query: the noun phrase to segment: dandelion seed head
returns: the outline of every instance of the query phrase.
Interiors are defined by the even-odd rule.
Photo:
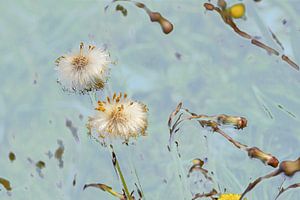
[[[90,118],[87,126],[91,131],[95,131],[98,137],[102,137],[119,138],[123,139],[127,142],[131,137],[135,138],[146,135],[146,131],[148,123],[147,119],[147,115],[148,109],[143,103],[131,100],[127,98],[127,94],[122,95],[122,92],[118,95],[115,93],[112,98],[108,97],[107,96],[106,101],[98,101],[97,112],[95,116]]]
[[[110,55],[107,51],[103,49],[99,49],[94,46],[85,47],[83,43],[80,44],[79,52],[75,52],[64,55],[60,57],[56,60],[56,69],[58,73],[58,82],[62,85],[64,90],[74,92],[84,93],[88,91],[97,90],[102,90],[109,76],[109,70],[110,72],[109,64],[113,63],[110,59]]]

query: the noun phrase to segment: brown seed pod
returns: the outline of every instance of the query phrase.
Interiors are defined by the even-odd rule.
[[[297,160],[291,161],[285,161],[281,162],[279,168],[285,175],[290,177],[294,175],[296,172],[300,171],[300,156]]]
[[[248,153],[248,156],[252,158],[256,158],[262,161],[262,162],[275,168],[277,167],[279,163],[278,159],[274,156],[270,154],[268,154],[260,150],[259,148],[255,147],[250,147],[252,148],[247,149]]]
[[[247,119],[243,117],[231,116],[226,115],[222,114],[224,115],[219,115],[217,118],[218,123],[226,125],[232,125],[237,129],[242,129],[246,127],[247,125]]]

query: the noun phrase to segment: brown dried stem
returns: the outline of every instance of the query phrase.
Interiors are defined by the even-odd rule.
[[[257,178],[254,182],[250,183],[246,189],[242,194],[239,200],[243,200],[242,199],[246,194],[247,193],[253,189],[257,184],[266,179],[268,179],[276,176],[280,174],[281,173],[280,170],[276,170],[262,177]]]
[[[170,133],[169,143],[169,147],[168,145],[169,150],[170,150],[173,137],[175,133],[179,131],[179,125],[183,122],[187,120],[190,120],[197,119],[195,120],[202,119],[201,121],[207,120],[214,121],[218,123],[218,125],[228,125],[232,126],[237,129],[242,129],[246,127],[247,125],[247,119],[243,117],[233,116],[231,116],[223,114],[213,116],[203,115],[198,115],[192,112],[191,112],[187,109],[182,107],[182,102],[180,102],[177,106],[175,110],[171,113],[168,119],[169,135]],[[183,112],[181,113],[177,116],[177,114],[181,111],[185,111],[189,116],[183,118]]]
[[[210,181],[214,181],[213,180],[208,174],[209,174],[208,170],[207,170],[203,168],[204,163],[205,162],[200,159],[194,159],[193,162],[195,162],[191,167],[189,170],[187,177],[190,177],[190,174],[194,172],[194,171],[198,171],[203,174],[206,179]]]
[[[213,129],[211,130],[220,134],[230,142],[236,147],[247,152],[249,157],[251,158],[255,158],[261,160],[262,162],[275,168],[277,167],[279,162],[277,158],[274,156],[270,154],[264,152],[258,148],[256,147],[248,147],[248,146],[237,141],[230,137],[230,136],[220,129],[217,123],[213,121],[208,121],[200,120],[199,123],[200,123],[202,127],[210,127]]]
[[[210,127],[213,132],[217,132],[225,138],[230,142],[236,147],[247,152],[250,158],[255,158],[260,160],[264,163],[275,168],[277,167],[279,163],[278,159],[274,156],[270,154],[264,152],[256,147],[250,147],[237,141],[232,138],[222,130],[218,127],[221,125],[231,125],[237,129],[241,129],[247,126],[247,122],[246,118],[242,117],[223,115],[225,114],[213,116],[203,115],[198,115],[192,112],[187,109],[182,107],[182,102],[180,102],[174,111],[170,115],[168,123],[170,134],[169,144],[168,148],[170,152],[171,148],[171,145],[174,134],[179,131],[178,127],[183,121],[188,120],[196,119],[200,123],[202,127]],[[180,113],[174,123],[172,123],[181,109],[190,115],[182,119],[183,113]]]
[[[120,1],[124,1],[133,3],[136,7],[143,9],[148,15],[151,21],[151,22],[155,22],[159,23],[162,29],[162,30],[165,34],[169,34],[173,29],[173,25],[170,21],[165,18],[158,12],[154,12],[149,9],[145,4],[136,1],[130,0],[113,0],[112,3]],[[105,11],[109,6],[109,5],[105,7]]]
[[[220,0],[218,4],[222,8],[217,7],[210,3],[204,3],[204,6],[206,10],[212,11],[216,11],[222,17],[223,21],[233,29],[238,35],[251,41],[252,44],[257,46],[265,50],[269,53],[278,56],[280,55],[280,53],[274,49],[255,39],[254,37],[247,33],[239,29],[228,12],[226,10],[226,2],[221,0],[222,4],[220,4]],[[296,63],[286,56],[287,55],[282,54],[281,59],[295,69],[299,71],[299,67]],[[273,39],[283,48],[282,44],[280,43],[278,39],[273,32],[271,32],[272,36]]]
[[[254,182],[250,183],[246,189],[243,193],[240,199],[240,200],[257,185],[257,184],[261,182],[262,180],[271,178],[276,176],[282,173],[287,176],[290,177],[291,177],[296,173],[300,171],[300,156],[297,160],[291,161],[282,161],[279,166],[279,169],[276,170],[262,177],[257,178]],[[282,193],[281,191],[278,196]],[[293,185],[292,187],[294,187]]]
[[[83,188],[83,190],[84,190],[89,187],[93,187],[103,190],[101,191],[105,191],[111,194],[121,200],[125,200],[126,198],[127,197],[123,194],[121,194],[113,190],[111,187],[104,184],[98,183],[92,183],[90,184],[85,184]]]
[[[275,200],[277,200],[280,195],[290,189],[294,189],[300,187],[300,183],[294,183],[296,184],[289,185],[289,186],[285,188],[281,188],[280,192],[279,193],[276,197]]]
[[[211,192],[207,193],[199,193],[195,194],[195,196],[191,199],[194,200],[199,198],[210,197],[213,199],[215,198],[211,197],[217,194],[218,194],[218,193],[214,188]]]

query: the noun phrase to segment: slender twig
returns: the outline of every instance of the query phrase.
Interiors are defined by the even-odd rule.
[[[285,188],[281,188],[280,192],[279,193],[276,197],[275,200],[277,200],[280,195],[290,189],[300,188],[298,187],[300,187],[300,183],[294,183],[296,184],[289,185],[289,186]]]
[[[282,172],[280,170],[276,170],[262,177],[257,178],[254,182],[250,183],[246,189],[242,194],[239,200],[242,200],[243,198],[246,194],[247,193],[253,189],[257,184],[266,179],[268,179],[276,176]]]
[[[219,193],[214,189],[210,192],[208,193],[199,193],[195,194],[195,196],[191,199],[194,200],[200,198],[207,197],[211,197]]]
[[[171,114],[169,118],[168,124],[170,129],[170,137],[169,141],[170,145],[173,138],[174,133],[178,132],[180,130],[177,127],[179,124],[187,120],[192,120],[196,119],[202,127],[207,127],[211,128],[213,132],[217,132],[225,138],[230,142],[236,147],[247,152],[249,157],[258,159],[262,161],[262,162],[275,168],[277,167],[279,163],[278,159],[274,156],[270,154],[264,152],[256,147],[250,147],[237,141],[232,138],[222,130],[218,127],[221,125],[231,125],[237,129],[242,129],[247,126],[247,119],[243,117],[233,116],[223,115],[225,114],[213,116],[203,115],[198,115],[194,113],[183,107],[182,103],[179,103],[175,110]],[[173,120],[181,110],[186,112],[189,116],[182,118],[183,114],[184,113],[180,113],[177,119],[174,124],[172,124]],[[171,148],[169,146],[169,151]]]
[[[227,134],[219,128],[217,123],[213,121],[209,121],[201,120],[199,122],[204,128],[204,126],[211,127],[213,131],[219,133],[236,147],[247,152],[249,157],[251,158],[255,158],[261,160],[262,162],[275,168],[277,167],[279,163],[278,159],[274,156],[270,154],[264,152],[258,148],[256,147],[248,147],[248,146],[237,141],[232,138]]]
[[[165,34],[169,34],[173,29],[173,25],[170,21],[165,18],[158,12],[154,12],[149,9],[145,4],[137,1],[131,0],[114,0],[110,3],[112,4],[115,2],[123,1],[127,2],[131,2],[132,3],[137,7],[144,10],[147,14],[152,22],[156,22],[159,24],[160,24],[162,30]],[[108,4],[105,8],[105,10],[107,10],[109,6]]]
[[[273,55],[279,56],[280,54],[278,51],[259,41],[249,34],[239,29],[228,12],[226,10],[226,3],[227,2],[223,1],[225,3],[224,7],[219,8],[210,3],[204,3],[203,7],[204,6],[206,10],[212,11],[216,11],[220,15],[224,22],[225,23],[231,27],[237,34],[246,39],[251,40],[251,43],[265,50],[270,54],[275,54]],[[288,57],[286,55],[282,54],[281,59],[295,69],[299,71],[299,67],[298,64],[297,64]],[[278,39],[273,32],[270,31],[274,40],[283,48],[282,44],[280,43]]]
[[[241,200],[243,196],[244,196],[250,191],[259,183],[262,181],[262,180],[271,178],[283,173],[286,176],[291,177],[296,173],[300,171],[300,156],[298,159],[291,161],[282,161],[280,164],[278,169],[262,177],[257,178],[254,182],[250,183],[246,189],[243,193],[240,199]],[[291,187],[295,187],[293,184]]]

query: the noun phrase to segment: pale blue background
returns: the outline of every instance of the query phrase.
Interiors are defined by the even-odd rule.
[[[104,7],[110,1],[92,0],[66,0],[62,1],[44,0],[2,0],[0,6],[0,67],[0,177],[10,179],[13,189],[9,197],[2,187],[0,199],[25,200],[40,199],[44,200],[113,199],[110,195],[96,189],[81,190],[85,183],[98,182],[105,183],[120,191],[120,185],[113,169],[108,151],[86,136],[85,124],[88,116],[93,112],[88,96],[69,95],[63,92],[57,83],[54,68],[54,60],[65,52],[78,47],[81,41],[99,46],[106,45],[117,65],[113,66],[109,87],[111,91],[126,91],[131,97],[147,104],[150,110],[148,137],[138,139],[136,146],[131,149],[117,143],[115,147],[131,189],[136,181],[134,174],[130,173],[131,163],[135,164],[147,200],[179,200],[183,199],[180,183],[176,182],[177,172],[175,163],[166,147],[168,140],[167,117],[179,101],[183,101],[185,106],[196,113],[241,115],[248,118],[249,126],[241,132],[232,133],[231,129],[226,130],[236,139],[251,146],[256,146],[277,156],[281,160],[299,158],[300,126],[299,122],[300,112],[300,74],[276,57],[268,54],[237,35],[223,23],[217,13],[205,11],[203,7],[204,0],[150,0],[144,1],[152,10],[160,12],[175,25],[175,29],[170,35],[164,35],[158,25],[151,23],[144,11],[127,2],[120,3],[128,9],[128,16],[124,17],[112,7],[104,14]],[[227,188],[227,192],[240,193],[252,179],[270,172],[272,168],[249,158],[218,135],[204,131],[194,123],[187,123],[177,137],[181,154],[183,167],[186,172],[194,157],[209,157],[205,167],[215,172],[215,177],[221,188]],[[244,0],[247,7],[247,20],[236,20],[237,24],[243,29],[275,48],[280,49],[272,39],[267,28],[271,28],[286,48],[285,53],[299,63],[300,43],[300,6],[298,0],[264,0],[260,3]],[[281,176],[264,182],[249,194],[248,200],[268,200],[274,198],[284,177]],[[64,168],[60,170],[57,160],[48,158],[45,154],[50,149],[53,153],[57,147],[57,139],[62,139],[65,145]],[[65,118],[71,119],[79,131],[80,143],[76,143],[70,132],[65,126]],[[38,176],[33,165],[27,161],[28,156],[35,161],[42,160],[46,162],[43,179]],[[281,199],[300,199],[300,189],[287,192]],[[14,152],[17,158],[15,162],[10,163],[7,156],[10,151]],[[300,182],[300,174],[286,181],[285,186],[289,183]],[[278,103],[297,116],[293,117],[278,107]],[[77,185],[72,187],[73,174],[77,174]],[[176,51],[182,54],[182,60],[177,60],[175,56]],[[264,108],[268,109],[273,117],[271,118]],[[205,133],[208,138],[208,144],[203,137]],[[79,114],[84,116],[83,120],[78,119]],[[282,24],[283,19],[287,19],[287,24]],[[238,1],[228,1],[230,5]],[[61,183],[62,188],[56,187]]]

